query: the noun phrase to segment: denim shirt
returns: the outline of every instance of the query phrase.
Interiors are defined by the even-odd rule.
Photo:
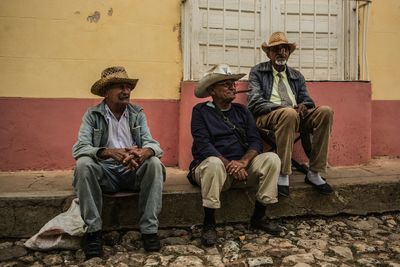
[[[98,161],[102,160],[97,157],[98,150],[106,146],[108,138],[108,126],[106,116],[105,102],[104,101],[96,106],[89,108],[83,117],[78,136],[77,142],[73,145],[72,152],[73,157],[77,159],[83,156],[88,156]],[[162,156],[163,152],[158,142],[152,138],[150,131],[148,127],[145,115],[141,107],[133,104],[128,104],[127,109],[128,109],[130,130],[133,139],[139,148],[151,148],[154,152],[155,156],[160,158]]]
[[[250,72],[249,77],[249,89],[251,89],[248,95],[248,107],[249,109],[255,117],[265,114],[280,106],[270,101],[273,84],[273,70],[271,61],[263,62],[253,67]],[[289,84],[298,104],[303,104],[310,108],[316,107],[315,106],[314,102],[309,95],[305,83],[304,76],[298,71],[290,67],[286,66],[286,72]]]

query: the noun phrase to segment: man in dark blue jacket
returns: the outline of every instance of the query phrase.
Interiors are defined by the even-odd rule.
[[[305,182],[312,185],[319,192],[323,194],[329,194],[333,192],[331,188],[319,174],[326,170],[329,139],[333,120],[333,112],[329,106],[316,106],[308,94],[303,75],[298,71],[287,66],[287,60],[296,47],[295,43],[289,43],[283,32],[274,32],[268,42],[262,43],[262,48],[266,53],[270,61],[261,63],[252,68],[249,77],[249,86],[248,107],[255,117],[258,128],[272,130],[275,135],[277,151],[282,163],[281,170],[278,180],[278,194],[285,196],[289,196],[289,176],[291,172],[291,162],[293,146],[296,132],[301,132],[307,134],[312,134],[312,140],[310,156],[310,169],[305,178]]]
[[[280,227],[264,219],[266,204],[277,203],[277,179],[280,167],[280,161],[277,155],[273,153],[262,153],[262,142],[258,132],[252,115],[246,107],[240,104],[232,103],[236,96],[235,81],[241,78],[246,74],[231,74],[228,64],[220,64],[210,69],[199,82],[194,94],[200,98],[211,96],[213,101],[209,101],[198,104],[193,108],[191,127],[193,142],[192,152],[194,159],[190,167],[191,171],[189,177],[192,183],[201,186],[202,199],[205,215],[202,236],[202,245],[209,246],[216,244],[215,220],[214,215],[216,209],[220,208],[220,192],[233,187],[257,186],[255,209],[250,221],[251,228],[260,229],[272,234],[278,234],[282,231]]]

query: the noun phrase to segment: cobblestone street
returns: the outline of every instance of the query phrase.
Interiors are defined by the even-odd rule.
[[[22,247],[25,240],[3,240],[0,244],[0,266],[151,266],[324,266],[400,266],[400,212],[371,216],[351,216],[300,218],[291,218],[279,220],[285,231],[280,237],[273,237],[261,231],[249,231],[246,224],[222,225],[218,227],[218,245],[211,248],[202,247],[200,243],[201,228],[194,226],[189,229],[163,229],[159,232],[163,247],[160,253],[145,253],[141,246],[140,233],[135,231],[122,232],[112,231],[104,234],[104,254],[102,258],[95,258],[85,261],[82,250],[75,251],[39,252],[29,251]]]

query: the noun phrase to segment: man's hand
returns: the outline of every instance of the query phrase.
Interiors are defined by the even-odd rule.
[[[133,170],[137,169],[140,165],[134,158],[133,156],[132,156],[127,152],[125,148],[105,148],[98,151],[98,157],[105,159],[111,158],[115,160],[123,165],[127,168]]]
[[[248,164],[249,163],[244,160],[232,160],[226,165],[226,169],[228,174],[233,176],[236,180],[241,181],[245,181],[247,180],[248,174],[246,170]]]
[[[139,165],[139,166],[147,159],[155,155],[152,149],[148,148],[139,148],[135,146],[134,147],[126,148],[125,150],[130,156],[130,158],[134,159]]]
[[[129,156],[129,155],[124,148],[103,148],[105,149],[100,149],[97,154],[98,157],[102,159],[106,159],[111,158],[121,163],[125,158]]]
[[[305,119],[303,118],[307,115],[308,111],[308,108],[302,103],[300,103],[300,104],[295,107],[295,108],[301,119]]]

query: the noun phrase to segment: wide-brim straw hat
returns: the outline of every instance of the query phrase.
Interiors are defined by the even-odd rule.
[[[246,75],[246,74],[242,73],[238,74],[232,74],[230,67],[226,64],[218,64],[213,67],[207,71],[198,83],[197,87],[195,89],[195,96],[199,98],[204,98],[209,96],[209,94],[207,88],[216,83],[221,81],[228,80],[234,80],[236,81],[240,79]]]
[[[101,74],[101,78],[92,85],[91,89],[91,93],[92,93],[99,96],[104,96],[105,92],[105,89],[110,85],[120,83],[126,83],[131,85],[132,86],[132,90],[134,89],[139,79],[135,79],[129,78],[127,73],[124,67],[118,66],[113,66],[115,67],[110,67],[103,70]]]
[[[282,44],[284,44],[288,45],[290,50],[290,55],[296,48],[296,44],[294,43],[289,43],[287,38],[284,32],[276,32],[272,33],[267,43],[267,41],[266,41],[262,43],[261,47],[265,53],[267,53],[269,48],[275,46]]]

